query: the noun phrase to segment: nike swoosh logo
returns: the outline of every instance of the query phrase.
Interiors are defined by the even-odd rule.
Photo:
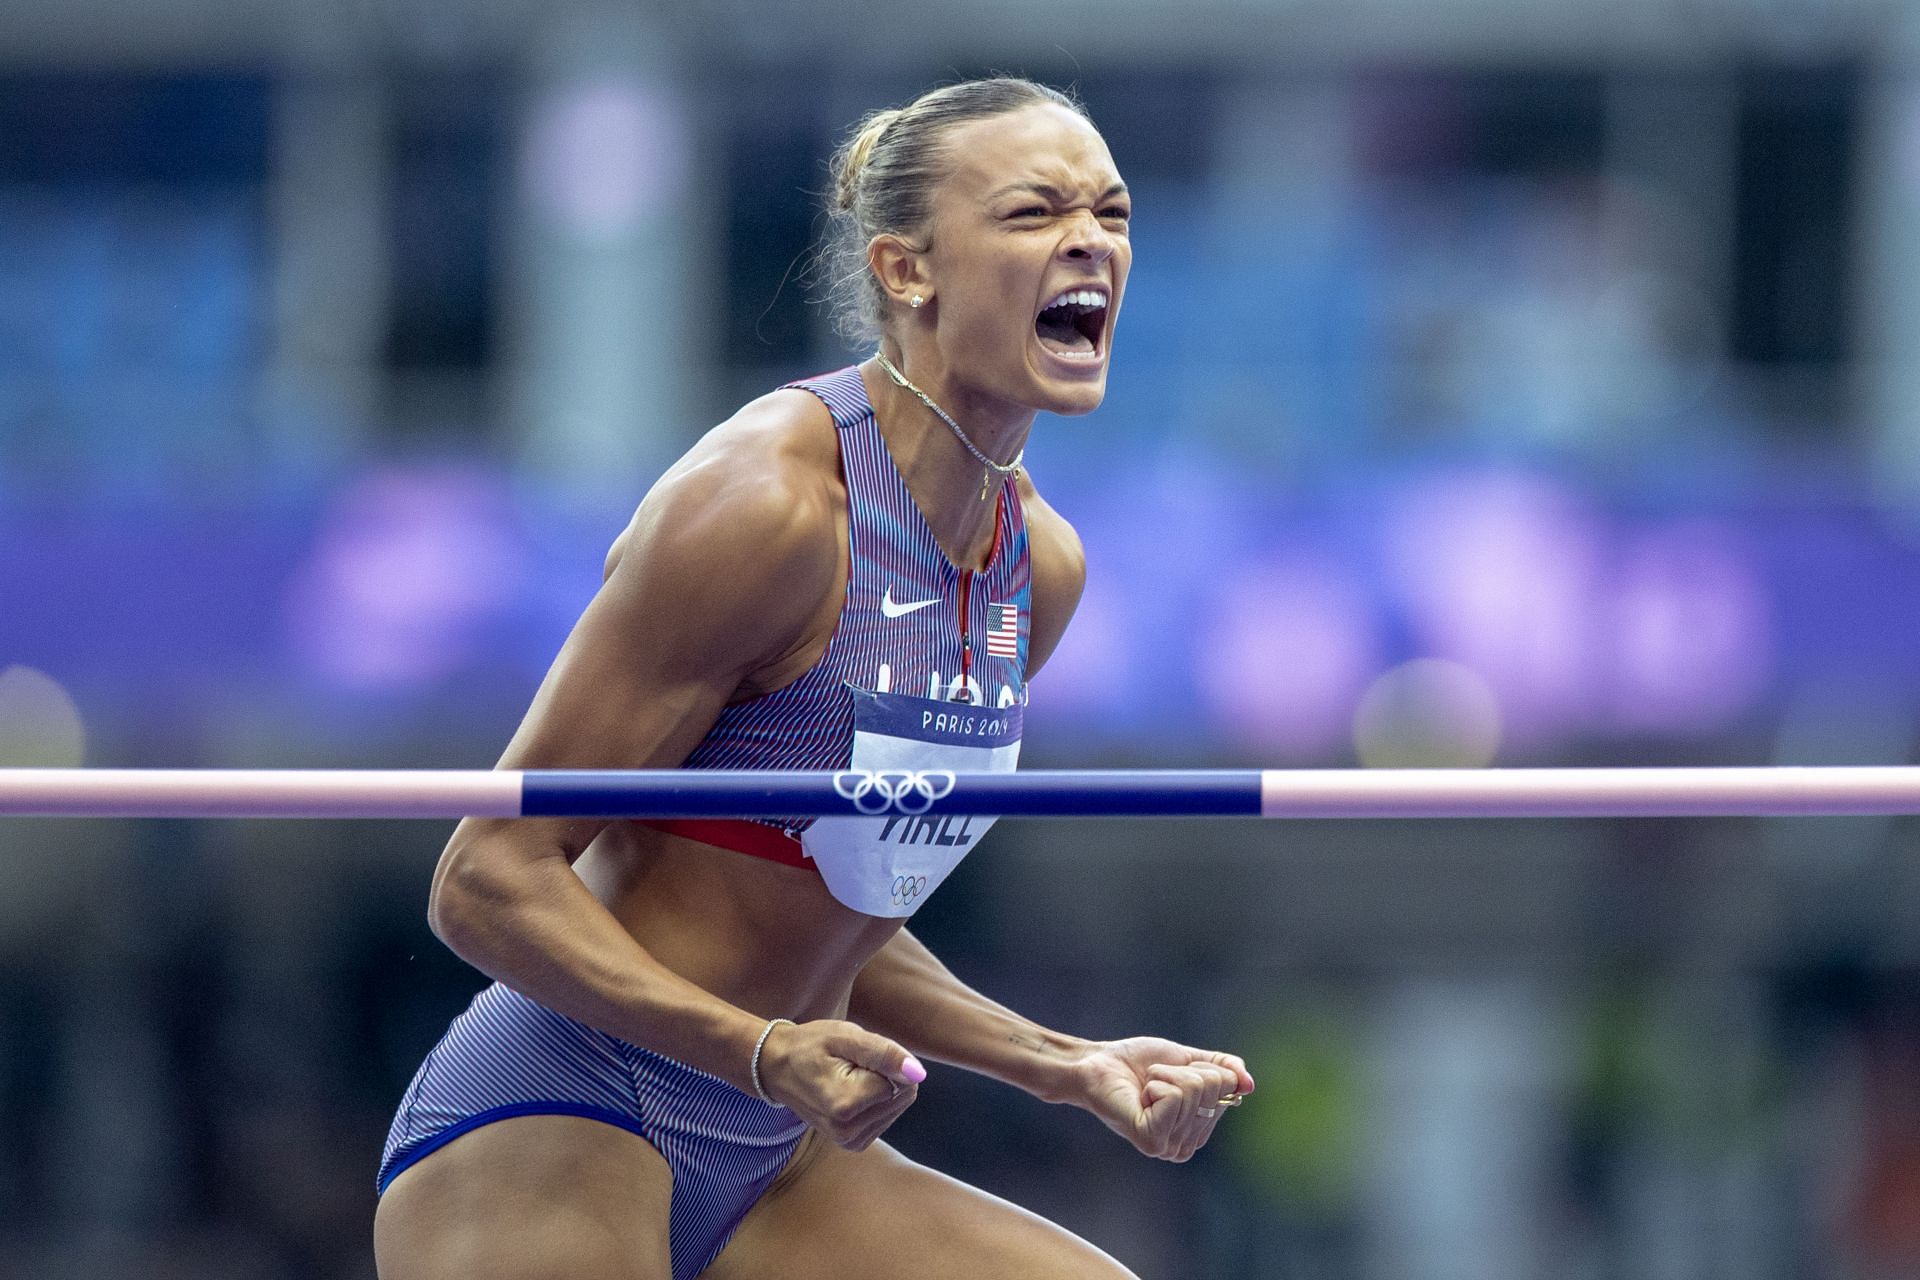
[[[883,595],[881,610],[885,617],[891,619],[900,617],[941,602],[939,597],[920,601],[897,603],[891,599],[891,586],[889,585]]]

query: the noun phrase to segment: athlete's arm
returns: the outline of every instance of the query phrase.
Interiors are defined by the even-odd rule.
[[[849,1019],[908,1047],[918,1056],[959,1066],[1015,1086],[1049,1102],[1069,1101],[1076,1093],[1075,1066],[1092,1049],[1091,1042],[1047,1029],[968,987],[910,932],[902,928],[868,962],[856,979],[849,1004]]]
[[[1092,1113],[1147,1155],[1175,1161],[1188,1160],[1208,1139],[1222,1112],[1218,1100],[1229,1094],[1252,1092],[1255,1083],[1241,1058],[1148,1036],[1102,1043],[1051,1030],[990,999],[964,984],[909,932],[902,930],[888,942],[857,976],[848,1018],[925,1058],[962,1067],[1012,1085],[1049,1102],[1073,1104]]]
[[[779,432],[721,429],[673,469],[648,496],[611,557],[605,583],[576,625],[499,763],[502,768],[647,768],[681,764],[735,693],[805,649],[824,602],[838,586],[840,558],[833,465],[781,453]],[[437,935],[472,965],[556,1011],[749,1089],[749,1062],[765,1020],[717,998],[667,969],[633,938],[586,888],[570,866],[607,822],[588,819],[467,820],[458,825],[435,871],[429,917]],[[870,1087],[849,1093],[838,1057],[898,1079],[905,1051],[840,1023],[787,1029],[787,1100],[810,1124],[841,1131],[872,1103]]]

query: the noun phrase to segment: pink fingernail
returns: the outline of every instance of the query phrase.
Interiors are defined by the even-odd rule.
[[[901,1073],[908,1081],[918,1084],[925,1081],[928,1074],[925,1067],[914,1057],[910,1056],[905,1059]]]

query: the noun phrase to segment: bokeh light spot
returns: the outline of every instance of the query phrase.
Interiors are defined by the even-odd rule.
[[[1354,744],[1360,763],[1371,768],[1480,767],[1492,763],[1501,741],[1501,713],[1493,691],[1476,671],[1458,662],[1429,658],[1410,661],[1385,672],[1373,682],[1359,702],[1353,721]]]
[[[527,143],[526,178],[530,195],[561,229],[589,238],[613,238],[629,234],[641,219],[671,205],[687,187],[689,162],[679,107],[669,92],[643,82],[616,78],[577,83],[555,92],[538,107]]]
[[[79,711],[71,696],[55,679],[34,668],[14,664],[0,671],[0,767],[80,767],[85,759],[85,728]]]
[[[1624,549],[1617,571],[1612,605],[1610,654],[1616,683],[1612,709],[1623,726],[1639,730],[1683,732],[1718,728],[1757,703],[1773,674],[1771,607],[1766,587],[1734,531],[1704,519],[1641,534]]]

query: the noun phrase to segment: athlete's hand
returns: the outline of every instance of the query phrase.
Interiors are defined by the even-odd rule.
[[[1147,1155],[1175,1162],[1187,1162],[1206,1142],[1233,1104],[1222,1106],[1220,1100],[1236,1094],[1250,1094],[1256,1086],[1243,1061],[1234,1055],[1195,1049],[1162,1039],[1140,1037],[1094,1045],[1078,1067],[1079,1097],[1073,1099]]]
[[[846,1021],[820,1020],[774,1026],[761,1051],[760,1079],[767,1094],[838,1145],[852,1151],[865,1150],[915,1101],[918,1083],[926,1078],[925,1068],[900,1045]]]

